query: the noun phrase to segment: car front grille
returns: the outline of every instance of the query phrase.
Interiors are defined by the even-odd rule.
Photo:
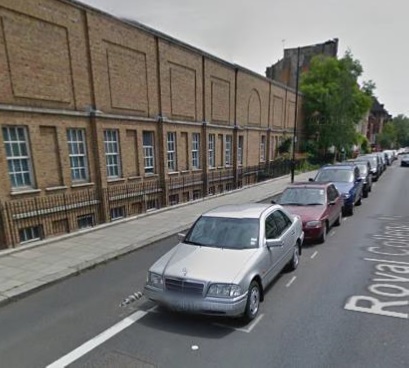
[[[203,293],[204,285],[203,283],[187,281],[182,279],[165,278],[165,285],[167,290],[170,291],[184,294],[193,295],[202,295]]]

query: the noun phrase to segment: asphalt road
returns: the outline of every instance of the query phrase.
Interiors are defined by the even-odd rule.
[[[399,167],[396,163],[375,183],[372,193],[355,212],[354,216],[345,218],[340,227],[332,229],[325,244],[305,246],[299,269],[292,273],[283,273],[268,290],[258,318],[251,325],[244,325],[238,321],[221,318],[182,315],[162,310],[143,298],[125,307],[119,307],[120,302],[128,295],[142,289],[148,267],[177,242],[176,236],[159,242],[134,253],[52,286],[0,309],[0,366],[9,368],[62,367],[64,356],[70,367],[145,367],[315,367],[409,367],[409,169]]]

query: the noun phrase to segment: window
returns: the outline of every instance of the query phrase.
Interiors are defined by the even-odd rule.
[[[104,130],[104,141],[106,162],[107,174],[107,178],[117,178],[121,176],[120,160],[119,153],[119,135],[117,130]]]
[[[41,239],[41,235],[42,231],[41,230],[41,226],[37,225],[39,226],[33,226],[24,228],[19,230],[19,233],[20,243],[24,243],[26,242],[33,241]]]
[[[195,169],[199,169],[200,167],[200,159],[199,161],[200,153],[200,134],[198,133],[193,133],[192,136],[192,168]]]
[[[278,228],[273,216],[275,214],[270,214],[267,218],[265,222],[265,227],[266,239],[274,239],[278,237],[279,235],[279,233]]]
[[[197,200],[201,198],[202,197],[201,190],[194,190],[193,193],[193,200]]]
[[[144,169],[146,174],[150,173],[154,173],[154,136],[153,132],[144,131],[143,134],[143,143],[144,165]]]
[[[169,196],[169,204],[172,205],[170,206],[175,205],[179,203],[179,196],[178,194],[174,194]]]
[[[287,228],[291,226],[291,221],[284,213],[279,210],[278,210],[273,213],[273,215],[274,219],[277,225],[278,231],[279,231],[279,235],[282,235],[285,231]]]
[[[31,161],[27,139],[27,131],[25,127],[3,127],[3,136],[6,152],[8,170],[12,188],[16,188],[33,187],[33,182]]]
[[[69,154],[71,173],[71,181],[88,181],[89,179],[88,175],[87,156],[86,151],[85,130],[81,129],[67,129],[67,137]]]
[[[77,219],[77,224],[79,229],[83,229],[88,228],[94,226],[94,216],[92,215],[86,215],[82,216],[78,216]]]
[[[209,134],[208,149],[208,166],[211,168],[215,167],[215,135],[213,134]]]
[[[266,148],[266,136],[262,135],[261,137],[260,146],[260,161],[265,161],[266,157],[265,158]]]
[[[123,205],[122,207],[120,207],[112,208],[110,211],[110,215],[111,221],[114,220],[122,218],[126,217],[125,216],[125,210]]]
[[[168,132],[167,135],[167,155],[168,169],[171,171],[176,171],[176,133],[174,132]]]
[[[149,199],[151,200],[147,200],[146,205],[146,209],[147,211],[157,209],[157,200],[155,199]]]
[[[239,165],[243,165],[243,154],[244,142],[244,138],[243,136],[239,136],[238,139],[238,163]]]
[[[232,136],[230,135],[226,135],[225,140],[225,166],[231,166],[232,164]]]

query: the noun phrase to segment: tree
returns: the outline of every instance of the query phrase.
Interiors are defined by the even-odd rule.
[[[382,149],[390,149],[396,147],[397,141],[397,133],[395,125],[391,122],[387,122],[383,127],[382,131],[376,138],[376,143],[381,146]]]
[[[342,59],[338,59],[320,55],[313,58],[309,70],[301,75],[300,89],[304,95],[304,105],[307,135],[318,140],[319,148],[326,150],[333,146],[339,150],[343,148],[348,149],[356,140],[356,125],[369,110],[372,104],[372,94],[375,86],[372,81],[364,82],[362,90],[357,82],[363,71],[360,61],[353,58],[352,54],[348,50]]]
[[[395,128],[397,137],[397,145],[400,147],[404,147],[409,146],[409,118],[404,115],[401,114],[393,118],[392,122]]]

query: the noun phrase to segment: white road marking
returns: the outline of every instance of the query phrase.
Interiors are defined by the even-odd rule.
[[[317,256],[318,252],[319,251],[315,251],[311,256],[310,258],[313,259]]]
[[[336,231],[334,230],[330,232],[329,236],[331,237],[335,235]]]
[[[348,219],[348,217],[345,217],[344,216],[343,221],[347,221]]]
[[[291,279],[286,285],[287,288],[291,286],[292,283],[296,280],[296,276],[293,276]]]
[[[219,323],[213,323],[213,325],[221,327],[230,329],[241,332],[250,333],[254,328],[261,320],[264,316],[264,314],[260,314],[247,328],[238,328],[231,326]]]
[[[141,311],[139,310],[119,322],[90,340],[86,342],[77,348],[46,367],[47,368],[61,368],[65,367],[69,365],[83,356],[108,340],[133,324],[146,315],[150,310],[146,311]]]

